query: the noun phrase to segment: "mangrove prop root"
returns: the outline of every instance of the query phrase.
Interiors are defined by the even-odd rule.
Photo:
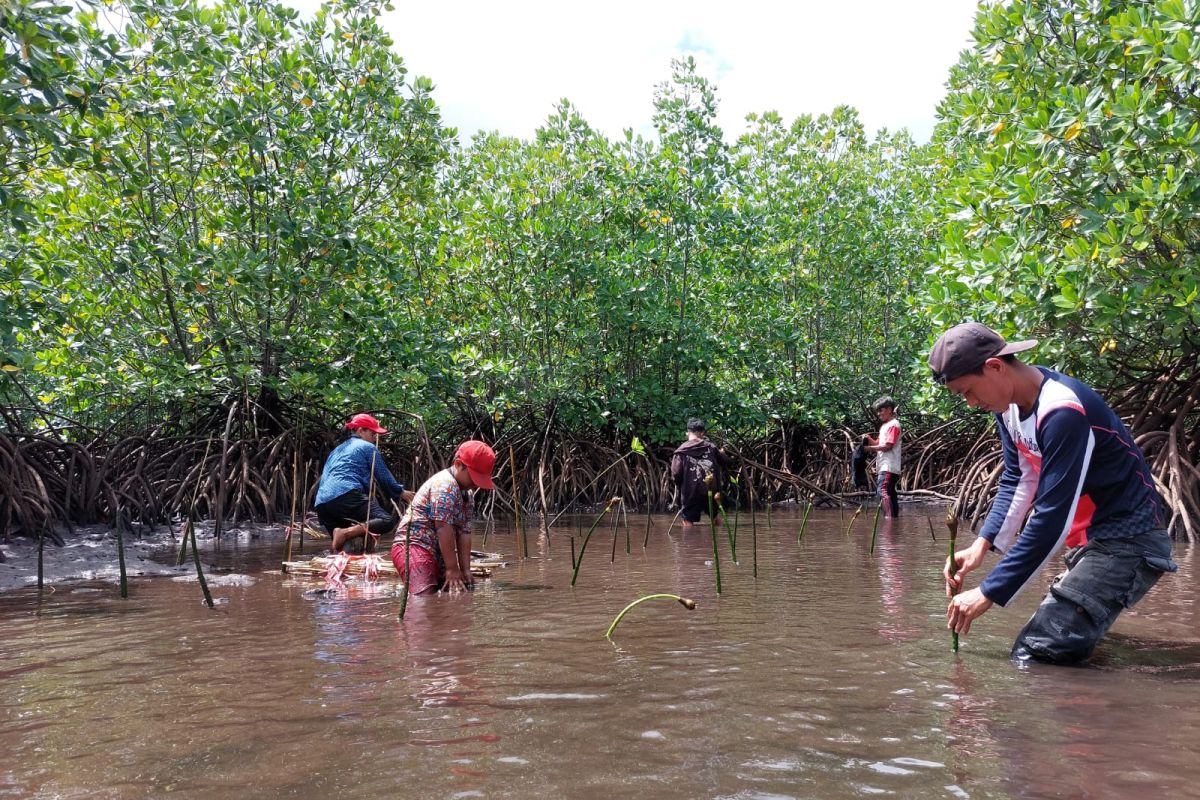
[[[606,632],[606,638],[611,640],[613,632],[625,616],[631,609],[640,604],[647,601],[657,599],[671,599],[678,602],[690,611],[695,609],[697,604],[693,600],[676,595],[667,593],[656,593],[639,598],[628,604],[613,620]]]
[[[213,599],[205,577],[203,572],[197,547],[194,521],[189,517],[187,521],[187,531],[191,541],[191,550],[198,580],[206,603],[210,609],[215,607]]]
[[[124,521],[122,516],[118,514],[116,520],[116,538],[118,559],[119,577],[119,590],[120,596],[124,599],[128,598],[128,581],[126,567],[124,539]]]
[[[76,428],[68,442],[65,429],[22,431],[12,421],[27,417],[10,406],[9,429],[0,434],[0,529],[62,545],[62,527],[113,523],[118,513],[127,514],[126,532],[138,536],[142,528],[185,518],[219,520],[216,531],[242,519],[270,523],[299,519],[310,508],[324,458],[341,438],[346,409],[326,409],[308,399],[285,401],[240,389],[190,400],[184,407],[124,416],[101,429]],[[418,485],[441,468],[454,443],[488,433],[489,445],[510,449],[505,484],[512,484],[512,496],[497,496],[500,505],[512,504],[523,532],[527,507],[536,509],[552,527],[559,513],[592,513],[612,495],[651,512],[664,512],[676,497],[669,471],[671,444],[627,446],[623,435],[574,429],[550,406],[516,408],[497,424],[485,410],[465,407],[428,430],[422,418],[399,410],[375,409],[397,424],[382,447],[385,463],[401,466],[395,477],[408,485]],[[1168,531],[1184,542],[1200,536],[1200,355],[1199,350],[1152,368],[1130,365],[1105,393],[1146,455],[1155,483],[1170,508]],[[846,428],[818,432],[785,421],[736,449],[742,464],[739,491],[765,503],[769,527],[775,502],[788,501],[851,509],[863,495],[847,491],[850,455],[856,438]],[[977,529],[995,496],[1003,466],[999,441],[984,419],[969,417],[912,424],[905,443],[906,463],[899,489],[904,496],[951,500],[964,523]],[[295,545],[303,550],[306,536],[302,527]]]

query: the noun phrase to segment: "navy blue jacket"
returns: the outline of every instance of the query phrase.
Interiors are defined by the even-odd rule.
[[[1062,546],[1080,546],[1093,539],[1134,537],[1142,533],[1166,528],[1166,506],[1156,489],[1145,457],[1120,419],[1095,391],[1079,381],[1039,366],[1044,379],[1032,413],[1023,420],[1016,405],[996,417],[1003,449],[1004,468],[997,497],[979,533],[1005,555],[980,586],[985,597],[1002,606],[1008,605]],[[1021,528],[1031,506],[1033,513]]]

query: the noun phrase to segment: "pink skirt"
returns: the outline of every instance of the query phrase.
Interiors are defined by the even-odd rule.
[[[408,547],[409,591],[413,594],[425,594],[435,592],[444,580],[444,575],[439,573],[437,558],[431,551],[411,543]],[[403,541],[393,543],[390,553],[391,560],[403,580],[406,573],[405,548]]]

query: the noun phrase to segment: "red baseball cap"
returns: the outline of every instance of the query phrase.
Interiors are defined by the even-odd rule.
[[[345,427],[349,430],[353,430],[363,428],[370,430],[378,434],[386,434],[388,431],[380,425],[376,418],[369,414],[365,413],[358,413],[351,418]]]
[[[454,457],[465,465],[472,480],[479,488],[490,490],[495,488],[491,475],[496,459],[494,450],[482,441],[469,440],[460,444]]]

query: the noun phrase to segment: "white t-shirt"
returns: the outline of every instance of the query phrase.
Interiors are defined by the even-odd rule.
[[[885,445],[894,442],[894,446],[889,451],[882,451],[877,454],[876,468],[878,473],[887,472],[899,474],[901,465],[901,428],[899,420],[894,417],[881,426],[878,439],[879,445]]]

